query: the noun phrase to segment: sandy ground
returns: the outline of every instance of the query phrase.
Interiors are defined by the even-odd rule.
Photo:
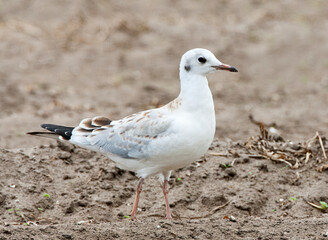
[[[319,131],[325,148],[328,125],[327,101],[328,97],[328,27],[327,2],[323,0],[303,1],[172,1],[108,1],[102,0],[84,1],[2,0],[0,6],[0,137],[0,239],[132,239],[328,239],[328,217],[326,212],[310,206],[307,201],[317,204],[328,201],[328,171],[317,172],[317,168],[327,163],[317,142],[311,159],[294,170],[285,163],[249,156],[261,154],[258,149],[249,150],[245,144],[250,137],[259,135],[258,126],[249,120],[249,115],[266,124],[274,123],[284,138],[303,144]],[[54,123],[71,126],[77,125],[82,118],[103,115],[115,120],[138,111],[164,104],[176,97],[179,92],[178,65],[182,54],[195,46],[210,49],[221,61],[234,66],[239,70],[239,74],[224,72],[208,76],[216,107],[217,127],[216,138],[208,154],[196,163],[174,173],[170,182],[170,200],[175,218],[172,222],[164,220],[164,204],[160,187],[156,179],[147,179],[141,198],[138,222],[132,222],[125,217],[130,213],[137,178],[130,173],[118,170],[106,157],[73,146],[50,140],[23,135],[27,131],[38,130],[41,123]],[[210,153],[221,153],[217,157]]]

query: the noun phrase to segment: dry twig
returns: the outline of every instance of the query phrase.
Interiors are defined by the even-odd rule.
[[[305,200],[306,202],[307,203],[311,206],[318,209],[322,211],[325,211],[325,207],[324,209],[323,207],[318,205]]]
[[[315,137],[312,138],[304,142],[296,143],[296,144],[290,141],[286,141],[281,137],[272,138],[268,132],[265,128],[263,123],[257,121],[257,125],[259,125],[260,133],[257,137],[251,136],[245,144],[250,154],[248,157],[255,158],[265,158],[274,161],[282,162],[286,164],[293,169],[297,169],[303,166],[308,163],[310,159],[317,160],[320,164],[319,152],[323,152],[324,159],[328,159],[325,152],[325,147],[321,137],[317,131]],[[324,166],[318,168],[318,171],[322,171],[328,168],[325,164]]]
[[[326,165],[323,165],[317,168],[317,171],[319,172],[326,171],[324,170],[328,169],[328,164],[324,164]]]
[[[327,161],[327,155],[326,157],[325,149],[323,145],[322,139],[317,130],[316,135],[316,137],[319,141],[323,154],[324,157]]]
[[[222,153],[209,153],[209,155],[213,156],[217,156],[228,157],[228,154]]]

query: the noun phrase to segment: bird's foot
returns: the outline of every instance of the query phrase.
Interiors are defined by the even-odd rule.
[[[132,221],[137,221],[137,220],[136,216],[131,216],[130,219]]]
[[[171,211],[167,211],[166,214],[166,215],[165,219],[169,220],[173,220],[172,219]]]

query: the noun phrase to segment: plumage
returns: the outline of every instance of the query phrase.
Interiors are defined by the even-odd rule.
[[[72,132],[74,128],[75,127],[69,127],[57,125],[51,124],[42,124],[41,127],[46,129],[50,131],[55,133],[60,136],[66,140],[69,140],[71,138]]]
[[[131,217],[135,218],[141,187],[143,180],[149,176],[158,175],[163,184],[163,190],[166,206],[166,218],[171,218],[167,195],[167,184],[171,171],[185,166],[196,160],[206,152],[213,139],[216,125],[213,98],[206,78],[206,74],[220,70],[225,70],[236,72],[236,68],[221,63],[210,51],[203,49],[192,49],[184,54],[180,63],[180,76],[181,90],[179,96],[174,100],[162,107],[133,114],[122,119],[113,121],[105,117],[84,118],[76,128],[47,124],[41,126],[78,146],[101,152],[114,161],[119,168],[135,172],[141,178],[137,188],[136,198]],[[40,136],[40,132],[33,132],[28,134]]]

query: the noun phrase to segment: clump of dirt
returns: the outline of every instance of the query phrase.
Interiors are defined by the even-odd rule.
[[[206,156],[188,167],[175,172],[170,182],[170,200],[175,220],[171,223],[162,220],[164,215],[164,203],[161,191],[156,179],[147,179],[141,199],[137,223],[127,223],[134,198],[134,188],[138,179],[132,174],[117,168],[106,157],[90,151],[84,150],[62,142],[49,146],[43,146],[31,149],[1,150],[0,168],[4,170],[0,183],[2,189],[0,197],[3,232],[21,225],[29,225],[25,230],[37,234],[41,233],[45,226],[51,225],[56,229],[63,229],[73,224],[84,225],[84,231],[95,224],[126,225],[131,225],[148,222],[154,224],[159,224],[160,228],[175,229],[179,226],[194,226],[196,235],[200,234],[201,226],[207,225],[207,234],[213,234],[215,226],[224,226],[252,222],[255,228],[254,232],[230,232],[231,236],[245,236],[254,237],[259,231],[263,231],[262,223],[270,219],[283,218],[275,232],[282,230],[285,224],[295,224],[295,222],[310,216],[320,219],[325,213],[324,209],[317,209],[307,203],[328,202],[328,195],[319,187],[327,184],[325,176],[327,172],[319,172],[309,164],[293,169],[284,162],[278,162],[263,158],[254,158],[246,144],[239,142],[223,142],[216,140]],[[312,226],[318,232],[325,230],[315,220]],[[97,232],[102,236],[108,236],[97,227]],[[181,236],[187,237],[189,230],[185,230]],[[311,185],[311,179],[316,179],[316,185]],[[127,236],[126,233],[119,232],[117,236]],[[56,237],[61,237],[61,233],[57,233]],[[286,236],[293,236],[290,231]],[[66,153],[71,153],[63,158]]]

